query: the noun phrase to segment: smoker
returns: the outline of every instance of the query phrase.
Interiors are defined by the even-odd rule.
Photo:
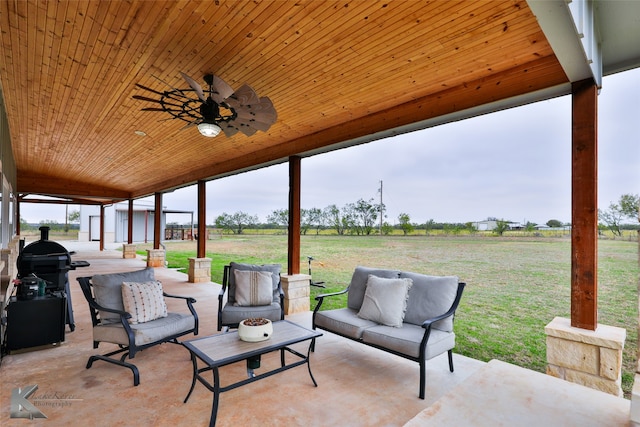
[[[27,286],[31,286],[34,276],[44,281],[44,294],[50,296],[58,296],[66,298],[66,321],[72,332],[75,328],[68,277],[68,271],[80,267],[90,266],[87,261],[72,261],[71,255],[64,246],[56,242],[48,240],[49,236],[49,226],[43,226],[39,228],[41,235],[40,240],[30,243],[21,250],[17,260],[18,278]]]

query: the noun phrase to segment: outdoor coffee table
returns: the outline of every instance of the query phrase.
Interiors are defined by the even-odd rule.
[[[209,426],[215,426],[220,393],[227,391],[303,364],[307,364],[310,377],[317,388],[317,384],[310,369],[309,354],[313,341],[323,333],[308,329],[286,320],[273,322],[273,333],[269,339],[258,342],[246,342],[239,339],[237,331],[213,335],[183,342],[183,344],[190,352],[193,365],[193,377],[191,387],[184,401],[186,403],[194,389],[197,380],[213,393],[213,404]],[[245,379],[223,387],[220,386],[219,367],[242,361],[253,359],[278,350],[280,351],[280,367],[257,375],[250,375]],[[288,347],[293,344],[302,342],[307,340],[311,341],[306,356]],[[285,364],[285,350],[299,358],[294,363]],[[204,378],[201,374],[209,370],[213,371],[213,384]],[[198,359],[202,361],[206,366],[198,368]]]

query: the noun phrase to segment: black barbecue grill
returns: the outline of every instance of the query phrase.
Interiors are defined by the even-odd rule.
[[[71,255],[64,246],[54,241],[48,240],[49,231],[49,227],[43,226],[39,228],[41,235],[40,240],[31,243],[25,246],[21,251],[17,260],[18,274],[18,278],[23,278],[35,276],[44,280],[46,284],[45,289],[46,294],[64,293],[66,297],[67,307],[66,323],[70,326],[71,331],[75,330],[68,277],[68,271],[80,267],[90,266],[87,261],[72,261]]]

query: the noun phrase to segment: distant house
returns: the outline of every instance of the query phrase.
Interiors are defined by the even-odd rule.
[[[479,231],[489,231],[493,230],[498,227],[497,226],[497,221],[493,220],[487,220],[483,221],[475,222],[473,224],[475,228]]]
[[[104,207],[104,243],[128,242],[128,202],[122,202]],[[154,240],[154,219],[155,211],[153,202],[134,201],[133,208],[133,242],[148,242]],[[84,205],[80,207],[80,223],[78,237],[78,241],[100,241],[100,206]],[[193,229],[193,211],[185,211],[169,210],[163,208],[160,227],[163,237],[166,226],[166,217],[167,213],[190,215],[191,226]]]
[[[480,221],[472,223],[478,231],[491,231],[497,228],[498,220],[483,220],[485,221]],[[520,230],[525,227],[519,222],[506,221],[510,230]]]

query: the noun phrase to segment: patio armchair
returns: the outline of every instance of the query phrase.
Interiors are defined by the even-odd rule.
[[[195,298],[170,295],[163,292],[161,283],[155,280],[153,267],[141,270],[121,273],[95,275],[91,277],[81,277],[77,279],[89,305],[93,326],[93,349],[98,348],[100,343],[108,343],[117,345],[119,349],[100,355],[93,355],[89,359],[85,368],[90,369],[94,361],[100,360],[128,368],[133,372],[135,386],[140,385],[139,369],[133,364],[124,360],[134,358],[137,352],[165,342],[180,344],[176,338],[189,334],[198,335],[198,316],[192,304],[196,302]],[[189,313],[168,312],[164,298],[173,298],[185,300]]]
[[[280,281],[281,264],[252,265],[232,262],[224,267],[222,288],[218,297],[218,317],[217,328],[219,332],[224,328],[236,328],[243,319],[261,317],[274,321],[284,320],[284,295]]]

